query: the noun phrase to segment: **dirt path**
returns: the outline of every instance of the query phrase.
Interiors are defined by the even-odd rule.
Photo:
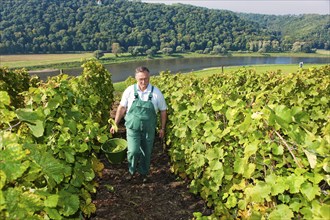
[[[164,150],[159,139],[156,139],[151,163],[150,176],[147,183],[143,183],[141,178],[136,178],[130,181],[126,180],[128,173],[127,159],[121,164],[110,164],[107,160],[104,155],[101,155],[101,159],[105,166],[103,173],[103,177],[99,179],[99,186],[94,202],[97,208],[97,212],[90,219],[97,220],[107,220],[111,219],[122,220],[139,220],[143,219],[148,220],[165,220],[193,219],[193,212],[201,212],[206,215],[210,214],[203,200],[189,192],[188,186],[186,182],[176,178],[170,171],[170,160],[165,149]],[[124,128],[122,133],[117,133],[116,136],[125,137]]]

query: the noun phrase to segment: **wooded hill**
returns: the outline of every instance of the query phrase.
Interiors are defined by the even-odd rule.
[[[203,53],[226,53],[230,51],[248,51],[271,52],[294,50],[298,51],[313,52],[313,48],[324,49],[329,49],[329,22],[329,16],[325,15],[280,17],[267,15],[251,17],[225,10],[217,10],[181,4],[170,5],[145,3],[139,1],[115,0],[13,0],[2,2],[0,10],[1,15],[0,24],[0,31],[1,35],[0,54],[29,53],[48,53],[82,51],[93,51],[97,50],[118,52],[153,53],[159,50],[170,52],[196,51]],[[306,25],[296,25],[301,21],[308,18],[308,24],[313,24],[313,29]],[[296,27],[294,34],[290,34],[292,27]]]
[[[296,41],[309,42],[312,48],[317,48],[330,49],[330,15],[319,15],[315,14],[297,15],[280,15],[282,16],[270,15],[254,14],[238,13],[239,17],[250,21],[254,21],[260,24],[261,26],[278,33],[281,35],[281,39],[283,43],[283,41],[296,42]]]

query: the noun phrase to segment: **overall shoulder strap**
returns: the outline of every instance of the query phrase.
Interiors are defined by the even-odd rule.
[[[151,101],[153,96],[154,85],[153,87],[152,85],[151,91],[149,95],[149,99],[147,100]]]
[[[135,99],[138,99],[139,97],[138,98],[137,87],[135,83],[134,85],[134,93]]]

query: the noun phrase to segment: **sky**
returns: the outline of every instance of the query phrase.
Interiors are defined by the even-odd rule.
[[[179,3],[205,7],[212,9],[220,9],[229,10],[235,12],[252,13],[263,14],[284,15],[315,14],[330,15],[330,0],[141,0],[142,2],[153,3],[163,3],[168,4]]]

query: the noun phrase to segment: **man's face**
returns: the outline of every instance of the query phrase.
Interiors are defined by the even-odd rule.
[[[141,91],[144,91],[147,87],[149,83],[149,79],[150,77],[148,72],[140,72],[136,73],[135,77],[137,81],[137,83]]]

